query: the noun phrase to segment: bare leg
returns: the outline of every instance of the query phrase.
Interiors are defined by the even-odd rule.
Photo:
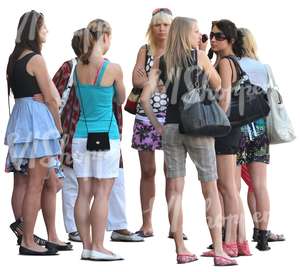
[[[270,209],[270,205],[269,196],[267,188],[267,164],[258,162],[254,162],[250,164],[249,163],[248,167],[251,177],[253,183],[254,193],[256,201],[256,217],[255,221],[259,223],[259,229],[263,230],[267,230],[268,226]]]
[[[239,164],[236,168],[236,174],[235,178],[236,186],[238,194],[239,204],[239,219],[238,224],[238,242],[242,243],[242,242],[246,241],[246,232],[245,221],[245,217],[243,205],[242,200],[240,196],[241,184],[241,167]]]
[[[140,190],[141,206],[142,210],[143,224],[141,228],[145,234],[153,233],[152,222],[152,210],[155,197],[155,174],[156,170],[155,161],[155,153],[152,151],[140,151],[139,154],[140,163],[141,171]]]
[[[207,222],[213,243],[215,255],[229,258],[223,250],[222,243],[222,213],[217,186],[216,181],[210,181],[208,182],[201,182],[202,189],[202,193],[204,197],[206,205],[206,216]]]
[[[15,173],[14,174],[14,184],[13,191],[12,195],[11,200],[12,209],[14,214],[15,219],[23,218],[22,217],[23,202],[27,188],[28,180],[28,176]]]
[[[169,203],[170,200],[171,202],[172,190],[172,186],[174,186],[169,178],[167,178],[166,173],[166,166],[164,162],[164,172],[166,180],[165,195],[167,203]],[[168,209],[168,217],[170,226],[171,228],[172,220],[172,216],[171,211],[172,210]],[[182,217],[182,213],[181,215],[178,215]]]
[[[90,218],[90,204],[92,196],[92,179],[84,178],[78,178],[79,188],[79,190],[76,202],[74,212],[75,210],[75,219],[77,228],[80,234],[81,239],[83,243],[83,248],[91,250],[92,248],[92,243],[90,229],[91,225]]]
[[[107,254],[111,254],[113,253],[104,248],[104,238],[105,230],[107,223],[108,212],[109,198],[112,188],[115,179],[94,179],[92,186],[94,187],[92,189],[94,198],[93,203],[91,209],[90,217],[92,229],[92,250],[100,251]]]
[[[37,245],[34,241],[33,238],[34,227],[36,222],[37,215],[40,208],[41,200],[41,196],[45,178],[48,172],[48,158],[43,158],[41,159],[34,159],[30,160],[29,167],[29,179],[28,184],[23,203],[23,216],[24,224],[22,244],[21,245],[32,250],[37,251],[46,251],[46,249]]]
[[[235,182],[236,166],[236,156],[232,155],[217,155],[217,159],[218,177],[219,175],[218,184],[218,188],[222,195],[224,206],[224,210],[226,223],[226,227],[225,242],[229,244],[236,243],[237,239],[237,232],[239,212],[239,200],[236,186]]]
[[[42,192],[41,206],[44,219],[48,235],[48,240],[57,244],[65,245],[64,244],[64,243],[60,241],[57,235],[56,228],[55,220],[56,216],[56,200],[57,186],[59,182],[54,169],[50,169],[49,177],[46,181]]]
[[[247,197],[248,206],[253,220],[254,227],[258,229],[259,228],[259,224],[256,217],[256,202],[255,195],[253,191],[248,190]]]
[[[177,254],[186,253],[190,253],[185,246],[182,234],[183,230],[182,229],[183,216],[182,211],[182,197],[184,186],[184,177],[180,177],[176,178],[172,178],[168,179],[168,200],[169,218],[171,223],[170,225],[170,229],[174,234],[174,239],[176,248],[176,252]]]

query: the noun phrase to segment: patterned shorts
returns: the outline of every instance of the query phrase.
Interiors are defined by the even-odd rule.
[[[136,149],[139,151],[150,151],[161,150],[162,148],[162,139],[160,134],[156,131],[154,127],[150,122],[139,120],[136,119],[134,125],[133,129],[132,148]]]
[[[250,137],[249,133],[243,126],[242,128],[239,153],[238,151],[237,156],[237,165],[248,164],[254,162],[260,162],[264,163],[269,164],[270,158],[269,146],[269,142],[266,131],[266,127],[264,119],[258,119],[253,125],[256,130],[258,134],[256,137]]]

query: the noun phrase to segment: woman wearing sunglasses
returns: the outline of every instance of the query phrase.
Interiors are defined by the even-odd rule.
[[[202,72],[198,74],[200,82],[206,73],[209,78],[209,84],[212,89],[218,90],[220,87],[220,78],[217,72],[211,64],[204,52],[198,49],[201,42],[201,36],[196,19],[181,17],[176,17],[172,23],[167,41],[165,54],[160,60],[160,80],[164,83],[169,100],[167,108],[165,125],[162,127],[152,110],[148,99],[151,93],[155,90],[158,80],[158,71],[154,69],[150,75],[149,81],[143,90],[141,101],[148,116],[155,128],[162,133],[162,139],[164,154],[166,165],[166,174],[170,188],[170,197],[168,200],[168,205],[171,216],[171,230],[175,233],[174,236],[178,263],[186,263],[198,260],[196,255],[191,253],[186,247],[183,240],[182,231],[182,200],[186,171],[185,165],[187,152],[188,153],[197,169],[198,175],[198,180],[201,181],[202,192],[206,202],[206,215],[207,221],[214,247],[214,263],[218,266],[237,265],[236,261],[229,258],[222,248],[222,236],[221,238],[222,217],[216,181],[217,177],[216,159],[214,147],[214,138],[202,136],[190,136],[179,132],[180,117],[179,110],[179,101],[182,95],[189,91],[190,87],[196,84],[192,71],[195,67]],[[155,63],[155,67],[159,65]]]
[[[155,155],[155,151],[162,149],[161,135],[150,122],[144,111],[142,104],[138,102],[136,113],[135,121],[133,129],[132,148],[138,150],[141,170],[140,189],[140,194],[142,213],[143,223],[140,229],[136,233],[143,237],[149,237],[153,236],[152,217],[152,210],[155,197],[155,174],[156,170]],[[148,75],[153,65],[155,59],[157,59],[164,53],[168,34],[172,18],[172,12],[166,8],[158,8],[153,11],[151,21],[147,32],[148,44],[143,46],[139,51],[133,73],[133,85],[138,88],[143,88],[144,84],[148,81]],[[165,121],[166,112],[168,100],[165,90],[161,88],[156,88],[149,99],[153,113],[162,125]],[[169,199],[169,185],[166,181],[166,198]],[[171,231],[168,236],[173,239],[173,234]],[[183,239],[187,239],[185,235]]]
[[[236,155],[239,149],[239,143],[241,135],[239,126],[238,128],[232,128],[231,132],[225,137],[216,138],[215,143],[215,148],[217,157],[218,179],[218,188],[224,205],[225,225],[225,240],[223,244],[223,248],[228,255],[232,257],[243,256],[247,256],[251,255],[245,233],[244,214],[242,203],[235,181],[236,169]],[[212,51],[217,55],[215,66],[219,73],[221,78],[222,84],[219,100],[220,105],[226,113],[230,109],[231,91],[233,85],[240,79],[235,68],[233,61],[227,58],[228,56],[241,57],[244,51],[242,45],[243,41],[241,32],[236,27],[234,23],[228,20],[221,20],[212,22],[212,27],[210,35],[211,47]],[[203,253],[204,257],[213,254],[213,251]]]

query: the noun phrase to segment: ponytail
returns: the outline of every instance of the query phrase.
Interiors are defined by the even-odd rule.
[[[89,59],[92,53],[93,48],[96,41],[93,36],[89,29],[85,28],[76,31],[72,39],[72,47],[76,55],[80,60],[83,64],[89,64]]]
[[[243,38],[244,36],[241,30],[238,29],[237,32],[237,38],[233,44],[232,49],[233,47],[233,51],[237,57],[241,58],[242,57],[245,55],[244,43]]]

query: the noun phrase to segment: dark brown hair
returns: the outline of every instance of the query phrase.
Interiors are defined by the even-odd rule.
[[[39,31],[44,23],[44,15],[33,10],[22,15],[19,21],[16,40],[15,41],[15,46],[13,51],[10,55],[7,66],[7,74],[8,94],[10,93],[11,83],[14,66],[17,60],[25,49],[31,50],[37,54],[41,54],[42,44],[38,35]]]
[[[234,53],[237,57],[241,57],[244,55],[243,40],[243,35],[242,33],[236,26],[232,21],[224,19],[221,20],[212,22],[212,28],[215,26],[219,28],[223,33],[228,41],[228,42],[232,42],[232,48]]]

